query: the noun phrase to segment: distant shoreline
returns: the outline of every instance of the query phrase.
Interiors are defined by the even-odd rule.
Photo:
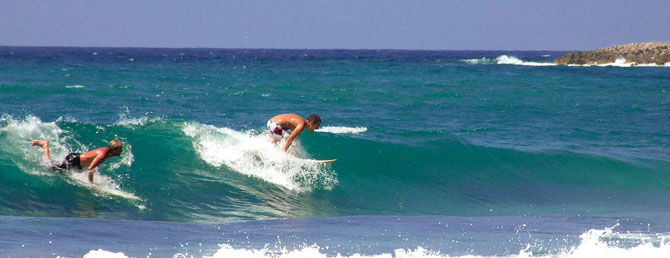
[[[567,65],[599,65],[617,63],[633,66],[640,65],[664,65],[670,62],[670,42],[651,42],[647,43],[635,43],[604,48],[588,51],[583,51],[567,54],[554,60],[554,64]]]

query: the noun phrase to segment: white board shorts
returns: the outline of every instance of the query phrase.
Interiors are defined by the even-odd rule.
[[[290,132],[282,127],[282,126],[277,124],[271,120],[268,120],[267,124],[267,128],[270,135],[273,139],[280,141],[289,136],[290,136]]]

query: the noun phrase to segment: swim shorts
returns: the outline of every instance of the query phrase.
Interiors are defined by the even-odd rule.
[[[69,153],[65,158],[61,165],[53,166],[53,168],[51,169],[58,170],[59,172],[63,172],[66,170],[73,168],[81,169],[80,157],[80,153]]]
[[[289,136],[290,134],[287,130],[282,127],[281,125],[277,124],[271,120],[270,119],[267,123],[267,128],[271,136],[272,137],[276,140],[280,141],[284,138]]]

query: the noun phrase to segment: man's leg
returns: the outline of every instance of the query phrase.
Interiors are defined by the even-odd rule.
[[[33,140],[32,142],[32,146],[41,146],[44,152],[46,159],[50,162],[51,162],[50,155],[49,145],[48,140]]]

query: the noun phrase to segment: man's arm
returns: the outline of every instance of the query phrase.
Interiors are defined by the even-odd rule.
[[[88,177],[90,182],[93,183],[93,169],[101,164],[104,159],[105,156],[107,151],[98,151],[100,152],[96,153],[96,157],[92,160],[88,168]]]
[[[294,129],[289,137],[286,142],[284,148],[285,153],[290,146],[295,138],[303,131],[304,127],[303,125],[299,125]]]

